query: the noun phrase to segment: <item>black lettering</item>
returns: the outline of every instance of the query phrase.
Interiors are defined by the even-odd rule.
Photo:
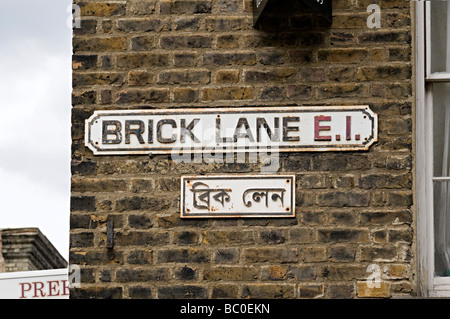
[[[195,120],[194,118],[186,128],[185,123],[185,119],[181,119],[180,122],[180,142],[183,143],[185,142],[185,135],[187,135],[188,134],[195,143],[199,143],[200,141],[192,132],[193,127],[201,120],[196,118]]]
[[[274,120],[274,133],[272,133],[272,131],[264,118],[257,118],[257,142],[261,142],[261,136],[260,131],[261,125],[265,129],[271,141],[279,141],[279,118],[275,117]]]
[[[215,139],[216,143],[223,143],[232,142],[232,139],[229,137],[221,137],[221,121],[220,117],[217,117],[216,120],[216,135]]]
[[[288,136],[289,134],[289,132],[297,132],[299,131],[299,127],[297,126],[288,126],[289,124],[289,122],[299,122],[301,118],[297,117],[283,117],[283,141],[299,141],[300,139],[300,137],[296,136]]]
[[[103,121],[102,124],[102,143],[105,144],[120,144],[122,140],[121,129],[121,125],[120,121],[114,120],[110,120],[108,121]],[[108,139],[108,135],[113,135],[116,137],[113,139]],[[114,125],[114,129],[109,128]]]
[[[254,139],[249,126],[248,122],[246,118],[242,117],[243,118],[240,118],[236,126],[233,139],[234,139],[234,142],[237,142],[238,138],[244,137],[245,138],[250,138],[248,139],[252,142],[254,142]],[[246,131],[246,133],[243,133],[239,132],[242,126],[244,126]]]
[[[129,120],[125,121],[125,144],[130,144],[130,138],[131,134],[137,135],[136,136],[140,144],[144,144],[145,143],[143,139],[142,134],[143,134],[145,129],[144,127],[144,123],[140,120]],[[132,124],[134,126],[138,126],[137,128],[131,129]]]
[[[169,119],[166,119],[158,121],[157,126],[157,140],[161,143],[172,143],[176,142],[176,134],[171,134],[173,135],[169,138],[164,138],[162,135],[162,126],[165,125],[169,125],[173,127],[171,128],[177,128],[177,126],[175,120]]]

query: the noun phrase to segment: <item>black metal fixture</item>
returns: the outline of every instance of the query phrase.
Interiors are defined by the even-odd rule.
[[[300,0],[314,10],[318,14],[322,15],[328,22],[332,23],[332,0]],[[258,21],[265,9],[268,3],[274,3],[279,0],[253,0],[253,24],[256,25]]]

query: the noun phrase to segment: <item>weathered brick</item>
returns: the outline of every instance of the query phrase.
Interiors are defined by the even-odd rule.
[[[73,48],[74,52],[82,51],[101,52],[117,52],[126,51],[127,47],[127,38],[123,37],[96,38],[92,37],[87,38],[75,37],[73,41]]]
[[[195,31],[199,29],[199,25],[200,21],[197,17],[183,17],[181,18],[177,18],[174,23],[175,25],[174,29],[180,31]]]
[[[103,180],[88,178],[83,178],[81,179],[73,180],[71,186],[71,190],[74,192],[124,192],[127,188],[127,183],[123,180],[119,180],[115,179],[109,180],[105,179]]]
[[[367,265],[353,265],[345,264],[343,265],[330,266],[326,266],[322,269],[321,276],[325,279],[335,281],[347,281],[356,279],[363,280],[367,279],[369,275],[366,271]]]
[[[147,51],[151,50],[155,47],[156,41],[154,36],[149,36],[145,35],[147,36],[138,36],[131,38],[131,49],[134,51]]]
[[[314,237],[315,233],[313,228],[309,228],[304,227],[300,228],[294,228],[289,230],[289,242],[292,243],[298,244],[311,243],[314,241]]]
[[[123,264],[123,253],[113,250],[109,250],[105,251],[100,251],[74,252],[70,252],[69,259],[69,264],[86,265],[93,265],[116,264]]]
[[[123,291],[122,287],[81,287],[79,288],[70,289],[70,298],[79,299],[90,299],[94,298],[99,299],[119,299],[123,298]]]
[[[98,55],[73,55],[72,58],[72,69],[75,70],[92,70],[98,67],[97,66]]]
[[[373,43],[393,43],[397,44],[401,43],[405,44],[409,44],[411,40],[411,33],[408,31],[383,31],[379,30],[381,31],[364,32],[358,35],[358,42],[362,44]]]
[[[178,231],[174,233],[174,238],[173,242],[176,244],[181,245],[188,245],[197,244],[199,240],[199,236],[198,232],[194,231],[184,230],[186,231]]]
[[[215,299],[221,298],[228,299],[236,299],[238,298],[238,294],[239,288],[237,285],[223,284],[217,284],[219,285],[214,285],[212,288],[212,293],[211,297]]]
[[[127,13],[133,15],[144,15],[153,14],[155,13],[155,9],[156,1],[152,0],[128,0],[127,3]]]
[[[357,293],[358,297],[363,298],[386,298],[390,297],[390,293],[391,283],[382,281],[378,283],[369,283],[366,281],[358,281],[357,284]]]
[[[207,101],[214,101],[237,100],[250,100],[254,99],[254,90],[252,87],[248,87],[244,86],[245,87],[232,87],[210,88],[205,88],[201,90],[201,100],[206,102]]]
[[[149,84],[153,84],[155,75],[146,71],[130,71],[128,74],[128,85],[131,86],[145,86]]]
[[[173,1],[162,1],[160,5],[161,5],[161,14],[203,14],[211,13],[212,7],[212,0],[194,0],[196,1],[188,0],[175,0]]]
[[[70,236],[70,247],[92,247],[94,244],[94,234],[90,232],[82,232],[84,233],[80,233],[72,234]]]
[[[190,103],[197,102],[199,94],[198,89],[188,88],[174,88],[173,93],[174,97],[173,98],[174,102],[183,102]]]
[[[160,281],[165,281],[170,278],[170,274],[169,269],[165,268],[149,268],[139,267],[137,268],[121,268],[116,270],[116,281],[121,283],[134,282]]]
[[[330,84],[322,85],[317,88],[317,96],[320,98],[330,98],[360,96],[367,96],[369,91],[369,87],[364,85],[360,83],[345,83],[343,84]]]
[[[354,288],[352,284],[331,284],[327,286],[328,293],[328,297],[326,298],[335,299],[350,299],[354,297]]]
[[[293,99],[307,99],[311,98],[312,90],[311,86],[307,85],[288,85],[287,88],[287,97]]]
[[[95,104],[96,102],[96,92],[94,91],[83,91],[81,92],[72,92],[72,105],[74,106],[84,104]]]
[[[302,298],[315,298],[322,297],[324,294],[324,285],[322,284],[302,284],[300,285],[299,286],[299,297]]]
[[[364,66],[359,68],[357,75],[358,80],[362,81],[375,80],[382,80],[386,79],[393,80],[406,80],[411,78],[412,72],[411,67],[407,65],[398,66],[394,65],[384,66]]]
[[[76,36],[88,35],[92,35],[97,33],[97,20],[84,18],[79,20],[79,27],[75,28],[73,28],[73,34]]]
[[[118,30],[129,33],[134,32],[159,32],[165,30],[169,30],[170,26],[170,23],[168,19],[161,19],[153,18],[151,19],[121,19],[117,21]]]
[[[144,229],[151,228],[153,225],[151,218],[146,214],[133,214],[128,216],[128,225],[133,228],[141,229],[143,228]]]
[[[285,242],[286,240],[284,233],[282,230],[264,230],[259,233],[259,241],[263,244],[281,244]]]
[[[115,102],[119,104],[134,103],[160,103],[169,101],[169,90],[164,88],[160,88],[156,89],[144,89],[138,90],[136,89],[118,92]]]
[[[89,16],[104,17],[117,16],[124,15],[126,10],[125,3],[97,2],[82,2],[78,4],[80,8],[80,16]]]
[[[158,263],[188,262],[189,263],[206,263],[210,261],[210,252],[205,250],[201,250],[193,248],[185,249],[162,249],[157,252],[157,259]]]
[[[135,299],[148,299],[152,298],[152,289],[148,287],[138,286],[133,286],[129,288],[129,294],[130,298]]]
[[[148,197],[150,198],[145,197],[133,196],[134,197],[129,197],[118,200],[116,204],[116,210],[119,211],[131,210],[129,211],[138,210],[146,210],[150,209],[156,211],[164,209],[169,208],[171,204],[169,200],[164,198],[158,197]]]
[[[293,263],[298,262],[298,252],[296,248],[266,248],[260,247],[262,248],[246,248],[243,253],[244,260],[249,263],[269,262],[288,263]]]
[[[124,78],[123,74],[115,72],[104,72],[100,73],[74,73],[72,79],[72,83],[74,88],[81,87],[91,87],[97,85],[122,85]]]
[[[259,273],[258,269],[252,266],[219,266],[205,269],[203,275],[205,280],[210,281],[252,281],[258,279],[258,273]]]
[[[160,245],[169,244],[169,234],[167,233],[154,230],[155,231],[145,231],[139,230],[141,231],[134,231],[126,232],[116,231],[114,234],[114,242],[116,246],[139,246],[146,245],[144,246]]]
[[[349,192],[336,191],[323,193],[318,194],[317,199],[318,205],[321,206],[344,207],[364,207],[369,205],[370,199],[370,194],[365,192],[357,192],[353,191]]]
[[[385,246],[375,247],[361,247],[361,254],[360,259],[363,261],[375,262],[380,261],[394,261],[397,257],[398,253],[396,247],[392,245],[383,245]]]
[[[117,56],[117,68],[120,69],[127,69],[125,70],[136,69],[145,68],[145,69],[153,67],[165,67],[169,66],[170,62],[170,58],[169,54],[161,53],[134,53],[132,54],[121,54]]]
[[[231,16],[229,17],[224,17],[212,18],[206,19],[205,24],[205,28],[207,31],[226,32],[242,30],[247,30],[251,24],[250,22],[250,18],[246,17],[235,17]]]
[[[79,196],[81,197],[72,196],[70,199],[70,210],[73,211],[95,211],[96,209],[96,200],[95,196]]]
[[[198,278],[198,269],[186,266],[185,266],[179,268],[174,271],[175,278],[179,279],[180,280],[194,280]]]
[[[211,80],[211,72],[207,70],[173,70],[169,71],[163,71],[159,73],[157,84],[189,84],[193,85],[198,84],[208,84]]]
[[[376,212],[361,212],[361,224],[376,225],[382,225],[405,224],[410,224],[412,221],[412,212],[405,210],[400,211]]]
[[[160,45],[162,49],[183,49],[206,48],[211,48],[212,44],[212,37],[205,35],[206,36],[198,35],[186,35],[182,36],[164,35],[166,36],[161,36],[160,41]]]
[[[133,250],[133,251],[129,253],[126,259],[127,263],[134,265],[146,265],[151,263],[152,261],[152,251],[148,250]]]
[[[217,37],[217,48],[226,48],[224,49],[238,48],[240,44],[240,37],[237,35],[232,34],[228,34],[226,35],[221,35]]]
[[[294,298],[295,294],[295,285],[291,284],[283,284],[248,284],[243,287],[242,298],[263,299],[261,298],[279,299]]]
[[[318,51],[318,61],[324,61],[334,63],[359,63],[362,61],[364,61],[368,54],[368,49],[351,49],[324,49]]]
[[[318,236],[319,242],[325,242],[323,243],[332,242],[368,242],[368,231],[364,229],[319,229],[318,232]]]
[[[260,99],[263,100],[281,100],[285,99],[286,95],[286,92],[284,87],[277,86],[273,86],[267,87],[266,85],[266,87],[262,89],[262,91],[260,95]]]
[[[203,243],[206,244],[213,245],[236,244],[251,244],[255,242],[254,238],[253,231],[233,230],[212,230],[208,231],[202,231],[203,239]]]
[[[218,70],[215,74],[215,83],[238,83],[239,81],[239,70]]]
[[[324,247],[309,247],[305,248],[300,248],[299,250],[300,260],[305,263],[318,262],[322,262],[326,261],[327,258],[326,253],[326,248]]]
[[[212,53],[207,53],[203,55],[203,64],[206,66],[225,66],[246,65],[254,65],[256,62],[256,57],[255,53],[251,52],[224,53],[220,52],[210,52]]]
[[[245,82],[250,83],[257,83],[274,81],[285,82],[293,79],[297,74],[297,70],[293,68],[279,68],[271,70],[244,70],[243,78]]]
[[[334,246],[329,249],[329,258],[331,261],[338,262],[351,262],[355,260],[356,252],[355,248],[350,247],[342,246]]]
[[[262,280],[285,280],[288,272],[288,267],[284,266],[267,266],[262,268]]]
[[[208,296],[208,290],[202,286],[186,285],[170,285],[172,286],[158,287],[157,290],[158,294],[158,298],[163,299],[206,299]]]
[[[216,252],[214,254],[214,260],[217,264],[224,263],[234,263],[238,262],[239,258],[239,253],[238,249],[234,248],[218,248]]]

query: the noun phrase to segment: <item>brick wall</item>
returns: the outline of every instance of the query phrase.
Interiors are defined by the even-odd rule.
[[[73,49],[72,174],[70,264],[82,265],[81,288],[71,290],[71,298],[338,298],[385,297],[416,294],[412,182],[412,55],[411,2],[402,0],[380,1],[358,0],[333,0],[333,24],[329,24],[296,1],[281,1],[264,16],[257,28],[253,28],[251,0],[132,0],[126,1],[74,1],[81,9],[81,28],[74,29]],[[258,173],[260,165],[248,163],[209,163],[175,164],[168,155],[146,156],[94,156],[84,144],[84,122],[95,110],[194,107],[243,106],[277,106],[282,105],[368,105],[379,116],[379,141],[366,152],[280,153],[280,173],[295,173],[297,177],[296,218],[276,219],[217,219],[183,220],[179,218],[180,178],[183,174]],[[366,22],[370,2],[381,6],[381,28],[369,29]],[[372,264],[379,268],[381,282],[378,288],[371,288],[366,281],[372,273],[366,270]],[[114,247],[106,248],[106,221],[114,222]]]

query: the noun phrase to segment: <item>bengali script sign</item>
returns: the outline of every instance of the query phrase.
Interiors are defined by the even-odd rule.
[[[227,217],[295,217],[295,175],[218,175],[206,176],[200,175],[198,176],[182,176],[181,181],[181,218]]]

